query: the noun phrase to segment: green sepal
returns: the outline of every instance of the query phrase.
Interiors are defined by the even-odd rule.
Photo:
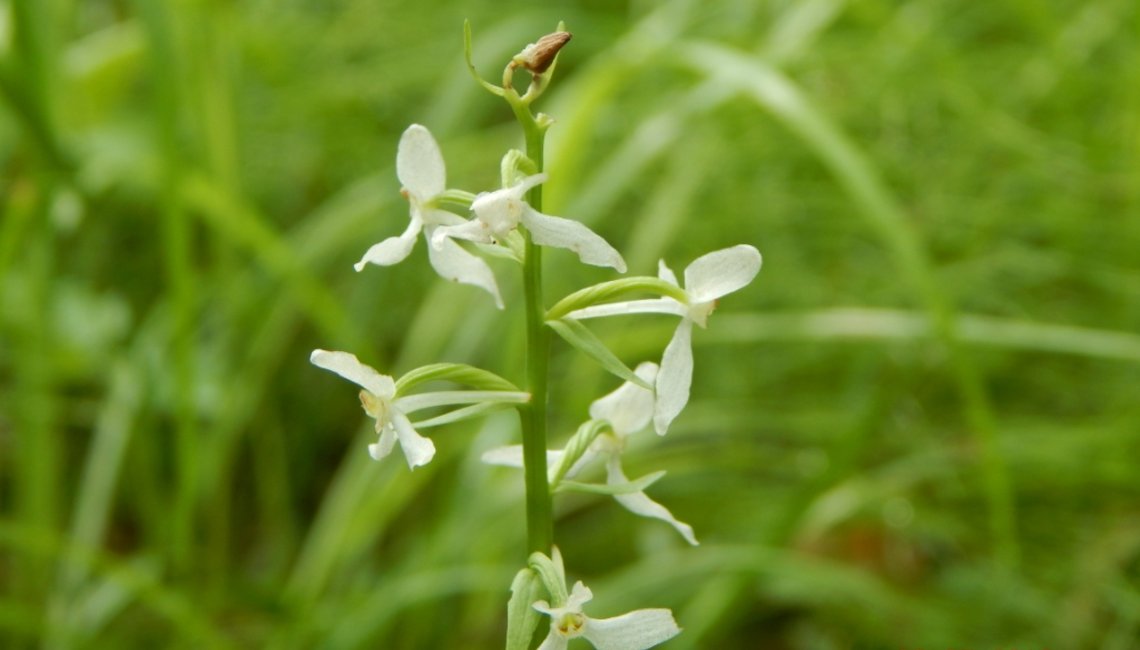
[[[528,650],[536,628],[542,615],[532,607],[533,603],[540,599],[544,591],[542,582],[538,574],[529,567],[521,570],[516,574],[511,586],[511,597],[508,603],[506,650]]]
[[[688,297],[682,289],[661,279],[649,276],[635,276],[601,283],[579,290],[565,297],[548,310],[545,317],[548,321],[560,319],[572,311],[599,304],[610,302],[633,293],[653,293],[663,297],[671,297],[684,304],[688,304]]]
[[[405,394],[416,386],[432,381],[445,380],[468,386],[480,390],[521,392],[519,388],[512,383],[491,372],[465,364],[449,363],[438,363],[424,366],[411,370],[396,381],[396,392],[397,396]]]
[[[658,471],[626,483],[611,485],[581,483],[573,481],[562,481],[555,490],[559,492],[578,492],[607,495],[617,495],[641,492],[665,475],[666,471]]]
[[[510,149],[501,160],[501,179],[503,188],[514,186],[519,183],[522,179],[539,173],[537,164],[522,152],[516,149]]]
[[[561,320],[549,320],[545,323],[568,343],[597,361],[604,369],[620,378],[652,391],[654,387],[638,376],[606,347],[604,343],[585,326],[576,320],[568,319]]]
[[[591,419],[580,426],[576,432],[567,443],[563,455],[558,464],[550,469],[550,482],[552,489],[556,489],[558,485],[569,470],[586,452],[602,430],[609,428],[609,423],[604,420],[595,420]]]
[[[443,209],[452,208],[457,208],[465,212],[469,210],[477,195],[463,190],[453,189],[448,189],[443,192],[433,197],[428,203],[428,207],[438,207]]]
[[[569,597],[565,583],[566,579],[559,566],[552,559],[541,553],[536,552],[529,555],[528,565],[540,578],[550,598],[549,603],[554,607],[562,607]]]
[[[508,232],[506,236],[500,240],[501,244],[506,246],[513,252],[516,259],[521,263],[525,263],[526,253],[526,241],[523,235],[517,229]]]
[[[525,258],[522,249],[511,245],[510,238],[514,235],[518,235],[517,231],[511,231],[504,239],[505,241],[499,244],[489,244],[477,242],[473,242],[475,248],[480,252],[492,257],[510,260],[522,264]]]

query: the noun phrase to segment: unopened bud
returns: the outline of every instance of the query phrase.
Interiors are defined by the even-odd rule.
[[[557,54],[572,37],[571,33],[563,31],[557,31],[543,36],[536,42],[528,45],[518,54],[512,60],[515,65],[525,68],[536,76],[545,72],[553,62]]]

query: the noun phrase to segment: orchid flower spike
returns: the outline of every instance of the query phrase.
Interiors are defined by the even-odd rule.
[[[393,265],[405,259],[410,253],[421,230],[428,241],[434,243],[428,249],[430,263],[439,275],[446,279],[482,288],[492,295],[498,308],[502,309],[504,305],[494,276],[487,263],[445,236],[433,238],[433,234],[445,228],[467,223],[462,217],[434,207],[431,201],[446,189],[446,174],[444,161],[438,145],[428,129],[418,124],[413,124],[405,130],[399,142],[396,165],[398,178],[403,186],[402,192],[409,201],[411,222],[401,235],[392,237],[372,246],[354,267],[359,272],[369,263],[384,266]]]
[[[523,403],[529,400],[529,394],[504,391],[442,391],[397,397],[396,381],[390,376],[384,375],[359,361],[355,355],[345,352],[316,349],[311,353],[310,361],[316,366],[330,371],[360,386],[360,399],[365,412],[375,420],[375,430],[379,437],[378,443],[370,444],[368,450],[373,459],[380,460],[389,454],[398,440],[411,469],[427,464],[435,455],[435,447],[432,441],[420,435],[408,416],[415,411],[444,406],[479,404],[489,402]],[[425,422],[421,426],[430,426]]]
[[[476,218],[464,223],[437,229],[432,239],[433,243],[449,237],[483,243],[501,241],[521,224],[527,228],[535,244],[571,250],[576,253],[582,262],[590,265],[611,267],[623,273],[627,270],[621,254],[601,237],[579,222],[572,220],[543,214],[530,207],[524,200],[526,192],[547,180],[546,174],[537,174],[524,178],[516,184],[499,190],[479,194],[471,206]]]
[[[663,355],[660,369],[656,379],[656,401],[653,419],[657,433],[662,436],[667,432],[669,425],[684,408],[689,398],[692,378],[693,360],[691,348],[692,324],[706,327],[708,317],[716,307],[718,298],[743,288],[752,281],[761,268],[762,258],[758,250],[750,245],[739,245],[712,252],[697,258],[684,270],[686,302],[669,297],[594,305],[570,312],[565,318],[581,320],[585,319],[641,313],[660,313],[680,316],[681,320]],[[676,276],[662,260],[659,264],[659,279],[680,287]]]
[[[582,606],[593,598],[592,591],[579,581],[574,584],[563,604],[553,606],[546,601],[538,601],[533,604],[534,609],[551,617],[550,631],[538,650],[566,650],[570,639],[583,637],[599,650],[645,650],[665,642],[681,632],[670,610],[662,608],[636,610],[613,618],[597,619],[585,615]],[[561,555],[555,547],[553,557],[560,580],[565,581]],[[567,594],[564,584],[560,591]]]

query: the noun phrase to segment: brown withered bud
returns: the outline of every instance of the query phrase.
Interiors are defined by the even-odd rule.
[[[572,37],[571,33],[563,31],[558,31],[543,36],[536,42],[528,45],[518,54],[513,57],[512,62],[519,67],[523,67],[535,75],[539,75],[545,72],[553,62],[557,54]]]

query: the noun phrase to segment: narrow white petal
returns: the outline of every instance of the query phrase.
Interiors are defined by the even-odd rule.
[[[376,396],[385,399],[391,399],[395,392],[395,384],[393,378],[379,373],[372,368],[360,362],[355,355],[345,352],[316,349],[311,353],[310,362],[316,366],[330,371],[356,384]]]
[[[627,435],[641,430],[649,423],[653,416],[654,406],[654,397],[653,392],[630,382],[625,382],[617,389],[592,403],[589,410],[591,418],[608,420],[616,434]],[[635,369],[635,374],[650,385],[654,384],[659,366],[651,362],[644,362]]]
[[[601,237],[579,222],[573,220],[541,214],[528,206],[524,208],[521,220],[531,233],[533,241],[537,244],[571,250],[577,254],[582,262],[590,265],[611,267],[623,273],[626,271],[626,265],[619,252]]]
[[[430,439],[420,436],[415,430],[405,415],[398,411],[393,411],[391,419],[402,450],[411,469],[427,464],[433,457],[435,453],[435,446]]]
[[[672,339],[664,351],[660,369],[658,373],[656,385],[657,401],[655,408],[654,421],[656,432],[660,435],[664,435],[672,421],[682,412],[689,398],[692,377],[693,361],[691,346],[692,323],[687,319],[683,319],[676,330]]]
[[[396,433],[391,425],[383,427],[378,442],[368,446],[368,450],[371,457],[375,460],[379,461],[388,455],[392,450],[397,440]]]
[[[483,453],[480,460],[491,465],[520,468],[524,467],[523,454],[523,449],[521,445],[510,445],[489,450]],[[548,467],[554,467],[566,453],[562,450],[548,450],[546,454]]]
[[[674,272],[668,267],[663,259],[659,261],[659,267],[658,278],[675,286],[679,287],[680,285]]]
[[[761,268],[762,258],[758,250],[750,245],[738,245],[733,247],[712,252],[695,259],[685,270],[685,288],[694,303],[707,302],[741,289],[753,280]]]
[[[659,298],[627,301],[595,305],[572,311],[565,317],[581,321],[585,319],[646,313],[656,313],[680,316],[684,317],[687,313],[686,307],[672,298]]]
[[[429,260],[436,271],[443,278],[481,288],[491,294],[498,308],[503,309],[504,305],[493,273],[485,261],[465,250],[449,238],[443,238],[439,243],[428,247]]]
[[[582,634],[599,650],[646,650],[676,636],[681,630],[675,621],[671,611],[667,609],[641,609],[617,617],[604,619],[588,619]]]
[[[615,500],[625,508],[636,515],[661,520],[673,526],[689,544],[695,546],[699,545],[691,526],[676,519],[667,508],[651,499],[643,492],[614,495]],[[614,485],[628,483],[629,480],[621,469],[619,456],[613,455],[607,463],[607,484]]]
[[[401,235],[394,237],[390,237],[370,247],[359,262],[354,265],[355,270],[359,272],[369,263],[384,266],[393,265],[402,261],[409,255],[422,228],[422,221],[414,216],[405,231]]]
[[[446,178],[445,163],[437,143],[427,128],[414,123],[406,129],[399,142],[397,156],[397,176],[405,188],[422,200],[430,199],[446,189]]]

